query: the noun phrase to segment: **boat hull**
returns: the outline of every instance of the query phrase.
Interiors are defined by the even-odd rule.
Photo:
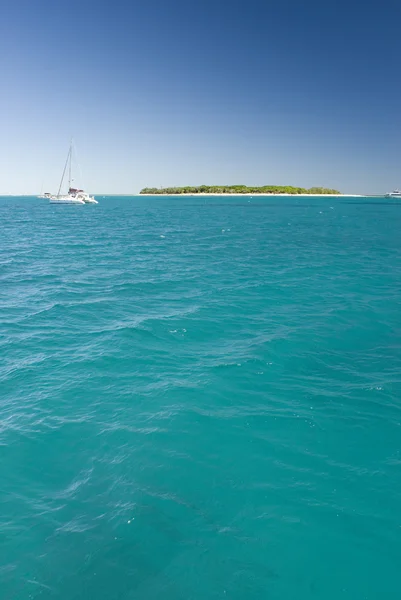
[[[84,205],[85,203],[84,201],[76,199],[68,198],[64,198],[56,199],[58,198],[53,198],[49,200],[50,204],[61,204],[80,205]]]

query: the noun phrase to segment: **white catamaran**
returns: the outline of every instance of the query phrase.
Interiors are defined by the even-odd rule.
[[[89,195],[84,190],[72,187],[72,163],[73,145],[71,141],[69,150],[63,172],[59,188],[57,195],[44,194],[49,198],[50,203],[55,204],[98,204],[97,200]],[[68,190],[67,194],[61,194],[61,191],[67,169],[68,166]]]

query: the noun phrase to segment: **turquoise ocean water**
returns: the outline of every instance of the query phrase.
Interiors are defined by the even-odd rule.
[[[384,600],[401,597],[401,203],[381,199],[237,198],[99,198],[99,206],[54,206],[33,198],[1,198],[0,203],[0,591],[1,600],[95,600],[315,599]]]

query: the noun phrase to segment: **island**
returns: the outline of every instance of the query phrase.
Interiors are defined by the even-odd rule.
[[[338,191],[333,189],[329,189],[321,187],[304,188],[291,186],[279,186],[269,185],[258,187],[241,185],[213,186],[202,185],[198,186],[173,187],[159,188],[143,188],[139,193],[143,195],[213,195],[229,195],[233,194],[238,195],[308,195],[314,195],[318,196],[323,195],[343,195]]]

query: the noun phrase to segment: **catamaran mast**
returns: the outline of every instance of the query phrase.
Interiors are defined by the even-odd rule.
[[[64,178],[67,167],[68,162],[70,159],[70,179],[71,177],[71,145],[68,153],[66,161],[63,172],[57,196],[60,196],[60,194]]]
[[[69,166],[69,174],[68,189],[68,193],[71,186],[71,172],[72,166],[71,168],[72,158],[72,140],[71,140],[69,149],[61,180],[57,196],[60,196],[60,194],[67,167],[68,164]]]
[[[69,154],[70,158],[69,165],[69,177],[68,190],[70,190],[71,186],[71,172],[72,154],[72,141],[71,139],[70,145],[70,149]]]

